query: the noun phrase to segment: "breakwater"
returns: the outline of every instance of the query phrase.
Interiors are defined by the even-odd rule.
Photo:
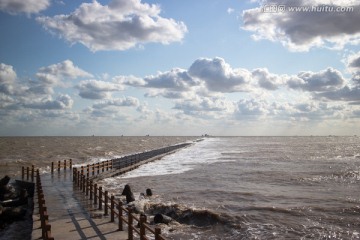
[[[157,149],[136,153],[118,158],[112,159],[104,162],[110,162],[111,168],[107,169],[107,171],[101,171],[97,170],[97,175],[94,169],[99,168],[99,164],[101,165],[101,163],[84,166],[84,172],[87,176],[97,180],[120,175],[132,170],[140,166],[149,162],[154,161],[172,152],[177,150],[188,146],[193,143],[182,143]]]
[[[137,153],[119,158],[113,159],[112,160],[113,164],[113,168],[118,169],[124,168],[135,164],[140,163],[158,156],[161,155],[166,154],[173,151],[187,146],[191,144],[192,143],[181,143],[183,144],[179,144],[161,148],[143,152],[141,153]]]

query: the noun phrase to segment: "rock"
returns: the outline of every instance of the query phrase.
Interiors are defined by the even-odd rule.
[[[7,186],[10,180],[10,177],[6,175],[6,176],[1,179],[0,180],[0,200],[4,200],[5,198],[5,196],[8,192],[8,186]]]
[[[135,198],[133,193],[132,192],[129,184],[126,184],[122,193],[122,195],[125,195],[126,197],[127,204],[128,203],[135,201]]]
[[[174,220],[170,217],[162,214],[160,214],[159,213],[155,215],[154,218],[154,223],[156,224],[161,223],[168,224]]]
[[[149,187],[147,190],[146,188],[146,196],[152,196],[153,194],[152,195],[152,191]]]

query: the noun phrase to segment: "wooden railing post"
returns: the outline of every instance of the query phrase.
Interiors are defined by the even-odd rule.
[[[51,172],[53,175],[54,171],[54,162],[51,162]]]
[[[155,240],[161,240],[160,236],[161,234],[161,229],[159,227],[155,227]]]
[[[72,159],[68,160],[70,161],[69,166],[70,169],[72,169]]]
[[[78,189],[80,187],[80,183],[81,175],[79,170],[77,173],[77,183]]]
[[[122,220],[123,213],[123,209],[121,200],[119,200],[118,205],[118,229],[119,231],[123,231],[123,218]]]
[[[31,179],[33,183],[34,181],[34,177],[35,169],[34,165],[32,165],[31,172]]]
[[[86,191],[86,180],[84,179],[86,179],[85,175],[82,175],[82,190],[84,194]]]
[[[60,172],[61,165],[61,161],[58,161],[58,170],[57,168],[58,172]]]
[[[26,170],[27,172],[27,180],[29,180],[29,168],[28,166]]]
[[[94,187],[94,205],[98,204],[97,203],[97,185],[95,182]]]
[[[102,195],[103,191],[102,193],[102,188],[100,185],[99,190],[99,208],[97,209],[102,210]]]
[[[128,240],[133,240],[133,223],[132,208],[130,207],[127,208],[128,212]]]
[[[90,195],[89,194],[89,178],[86,178],[86,188],[85,186],[86,190],[86,196]]]
[[[26,179],[25,178],[25,168],[26,167],[22,166],[22,180]]]
[[[90,184],[89,188],[90,192],[90,200],[94,199],[93,198],[93,182],[94,181],[90,180]]]
[[[75,168],[73,168],[73,182],[76,183],[77,181],[77,169]]]
[[[114,222],[114,214],[115,216],[114,211],[114,206],[115,204],[114,199],[114,195],[111,195],[110,202],[111,202],[110,206],[111,216],[111,220],[109,221]]]
[[[147,219],[146,215],[142,214],[140,216],[140,240],[145,240],[146,238],[145,224],[147,220]]]
[[[87,171],[87,176],[89,179],[89,172],[90,168],[89,170],[90,166],[91,165],[87,165],[87,169],[86,167]]]
[[[108,215],[108,191],[105,191],[104,195],[105,193],[104,199],[105,197],[104,206],[104,214],[105,216]]]
[[[67,160],[65,158],[64,163],[64,170],[66,170],[67,164]]]

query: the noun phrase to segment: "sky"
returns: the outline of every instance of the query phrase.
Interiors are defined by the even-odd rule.
[[[356,0],[131,0],[107,0],[81,1],[59,0],[0,0],[0,136],[84,136],[98,135],[111,136],[177,135],[266,136],[321,135],[360,135],[360,23],[360,1]]]

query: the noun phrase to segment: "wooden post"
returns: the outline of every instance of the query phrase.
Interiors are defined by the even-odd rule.
[[[90,200],[94,199],[93,198],[93,182],[94,181],[90,180],[90,184],[89,189],[90,187],[89,191],[90,189]]]
[[[54,169],[54,162],[51,162],[51,172],[53,175]]]
[[[92,176],[96,175],[95,174],[95,166],[96,165],[92,164]]]
[[[140,240],[145,240],[146,238],[145,224],[147,220],[147,219],[146,215],[141,214],[140,217]]]
[[[105,166],[105,161],[103,161],[102,164],[102,172],[104,172]]]
[[[102,210],[102,195],[103,191],[102,193],[102,188],[100,185],[99,190],[99,208],[97,209]]]
[[[90,165],[87,165],[87,176],[89,179],[89,171]]]
[[[26,179],[25,178],[25,168],[26,167],[22,166],[22,180]]]
[[[34,165],[32,165],[31,172],[31,179],[33,183],[34,181],[34,177],[35,169]]]
[[[72,168],[72,159],[69,160],[70,162],[69,166],[71,170]]]
[[[77,173],[77,184],[78,188],[80,185],[80,181],[81,175],[79,170]]]
[[[86,196],[90,195],[89,194],[89,178],[86,178]]]
[[[29,180],[29,167],[27,167],[27,180]]]
[[[86,179],[85,175],[82,175],[82,188],[84,194],[86,190]]]
[[[160,239],[161,232],[161,228],[157,227],[155,227],[155,240],[160,240],[161,238]]]
[[[132,208],[130,207],[127,208],[128,212],[128,240],[133,240],[133,223]]]
[[[114,211],[114,206],[115,204],[114,199],[114,195],[111,195],[111,201],[110,199],[111,203],[110,209],[111,213],[111,220],[109,221],[114,222],[114,214],[115,216]]]
[[[64,163],[64,170],[66,170],[67,164],[67,160],[65,158]]]
[[[97,192],[98,188],[97,190],[97,185],[95,182],[94,187],[94,205],[98,204],[97,203]]]
[[[81,175],[85,174],[84,173],[84,168],[85,167],[81,166]]]
[[[58,161],[58,170],[57,168],[58,172],[60,172],[61,165],[61,161]]]
[[[108,191],[105,191],[105,195],[104,210],[104,214],[105,216],[108,215]]]
[[[73,168],[73,182],[76,183],[77,179],[77,169],[75,168]]]
[[[118,229],[119,231],[123,231],[123,222],[122,218],[123,212],[122,204],[121,200],[119,200],[118,205]]]

